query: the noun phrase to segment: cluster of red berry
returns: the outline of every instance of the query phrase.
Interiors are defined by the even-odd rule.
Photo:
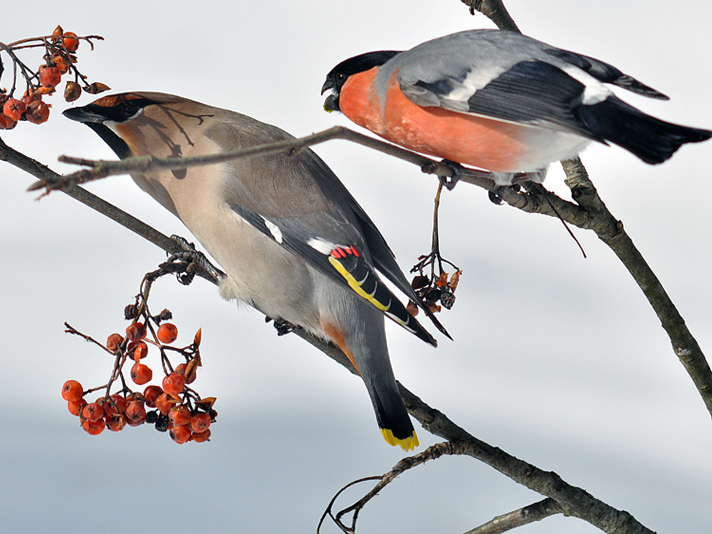
[[[78,334],[100,345],[117,358],[109,384],[85,391],[77,380],[69,380],[62,386],[62,397],[67,401],[70,413],[79,416],[82,428],[91,435],[98,435],[107,427],[110,431],[121,431],[126,425],[138,426],[144,423],[154,424],[157,430],[169,433],[174,442],[181,444],[188,441],[203,442],[210,438],[210,424],[216,420],[217,412],[212,408],[216,398],[202,398],[193,390],[187,386],[196,380],[197,369],[201,364],[199,350],[201,331],[197,332],[192,345],[182,348],[170,346],[177,338],[178,330],[174,323],[161,322],[172,317],[166,309],[154,318],[148,315],[145,305],[141,314],[145,316],[145,322],[139,322],[136,304],[126,308],[126,317],[135,319],[126,329],[126,336],[116,333],[109,335],[105,346],[68,326],[70,333]],[[157,346],[161,355],[161,361],[165,375],[161,386],[149,385],[142,391],[132,391],[124,377],[122,369],[128,358],[134,362],[129,372],[132,382],[140,386],[149,383],[153,377],[153,370],[143,362],[149,353],[149,345]],[[168,350],[179,354],[187,360],[173,369],[167,356]],[[121,393],[109,395],[111,384],[118,378],[123,385]],[[104,395],[89,403],[86,395],[98,390],[105,390]],[[150,331],[152,340],[146,336]]]
[[[58,25],[51,36],[26,39],[2,47],[10,55],[15,67],[14,72],[20,72],[25,79],[27,88],[22,98],[14,98],[13,94],[17,80],[13,80],[12,89],[8,92],[4,89],[0,89],[0,129],[13,129],[19,120],[26,120],[34,124],[40,124],[46,122],[49,116],[51,106],[42,101],[42,96],[53,94],[63,75],[71,71],[75,74],[75,81],[67,81],[64,92],[64,98],[68,103],[77,100],[82,92],[82,87],[78,82],[82,81],[84,91],[94,95],[110,88],[104,84],[97,82],[88,85],[85,77],[76,69],[77,58],[76,53],[81,39],[85,39],[91,44],[90,38],[100,39],[100,36],[78,37],[74,32],[65,32]],[[17,56],[15,52],[20,49],[38,47],[45,48],[44,63],[35,71],[30,70]]]

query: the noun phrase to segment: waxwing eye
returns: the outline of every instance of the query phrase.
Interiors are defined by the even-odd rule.
[[[120,109],[121,116],[125,121],[135,116],[139,112],[141,108],[140,108],[134,104],[129,102],[125,102]]]

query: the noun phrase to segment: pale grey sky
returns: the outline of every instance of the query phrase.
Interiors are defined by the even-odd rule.
[[[402,455],[381,440],[363,384],[297,338],[276,336],[259,314],[222,301],[213,287],[199,282],[186,289],[166,279],[156,287],[154,306],[171,308],[186,340],[202,326],[204,367],[197,384],[201,394],[217,396],[219,416],[210,444],[177,446],[147,426],[91,437],[81,431],[58,394],[68,377],[97,386],[108,377],[111,362],[82,340],[63,334],[63,321],[100,338],[124,326],[122,310],[138,289],[141,276],[164,258],[162,252],[59,193],[39,201],[24,191],[31,179],[0,163],[0,251],[2,362],[0,432],[0,522],[6,532],[107,533],[178,529],[215,532],[312,531],[332,495],[350,480],[387,471]],[[661,533],[710,531],[712,421],[640,291],[613,254],[590,233],[574,230],[589,255],[585,261],[558,221],[492,205],[483,191],[463,185],[442,199],[442,253],[465,269],[454,310],[440,317],[455,339],[434,350],[393,326],[388,331],[395,374],[405,385],[481,439],[563,477]],[[459,1],[263,2],[124,2],[120,6],[77,0],[70,5],[39,0],[30,15],[4,24],[2,42],[49,32],[58,24],[79,34],[99,33],[107,39],[90,52],[80,47],[80,68],[118,91],[149,90],[169,92],[235,110],[301,135],[349,121],[323,112],[319,89],[327,72],[342,59],[371,50],[409,48],[428,39],[468,28],[492,26],[483,16],[470,17]],[[622,94],[628,102],[664,119],[692,126],[712,128],[709,4],[699,3],[680,13],[663,1],[606,0],[595,3],[511,0],[506,4],[523,32],[551,44],[602,59],[672,97],[665,103]],[[707,199],[712,143],[685,147],[664,165],[650,168],[619,148],[591,147],[582,158],[608,207],[622,222],[672,297],[703,349],[712,352],[712,214]],[[450,457],[404,475],[360,515],[359,532],[459,532],[541,498],[471,459]],[[406,271],[427,248],[434,181],[408,165],[341,141],[316,148],[380,227]],[[62,172],[70,170],[55,161],[60,154],[109,159],[113,154],[94,133],[60,116],[65,104],[56,96],[50,122],[40,128],[25,123],[1,136],[7,143]],[[137,189],[128,177],[116,177],[90,188],[166,233],[188,234],[179,222]],[[529,534],[582,534],[599,531],[578,520],[559,517],[523,529]],[[545,185],[566,195],[561,172],[554,166]],[[420,429],[422,445],[437,442]]]

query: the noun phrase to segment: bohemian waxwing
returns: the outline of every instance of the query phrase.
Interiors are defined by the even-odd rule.
[[[368,53],[343,61],[328,74],[321,91],[332,90],[324,105],[327,111],[341,111],[352,121],[390,141],[412,150],[494,172],[494,179],[500,185],[511,185],[514,172],[534,172],[533,181],[542,181],[549,163],[575,156],[592,141],[616,143],[649,164],[666,161],[682,144],[707,140],[712,136],[712,131],[684,127],[662,121],[645,114],[617,98],[605,84],[609,83],[648,97],[663,99],[667,97],[607,64],[592,58],[556,48],[515,32],[494,30],[471,30],[428,41],[406,52],[386,51]]]
[[[389,359],[384,326],[384,314],[433,346],[437,343],[378,278],[374,266],[415,302],[419,302],[379,230],[326,164],[309,149],[290,155],[284,154],[254,157],[207,166],[132,175],[135,183],[180,219],[227,273],[220,286],[221,295],[228,299],[240,299],[272,318],[281,318],[337,345],[349,358],[364,380],[376,414],[377,422],[387,442],[409,451],[419,443],[398,390]],[[65,116],[88,125],[122,158],[145,155],[190,157],[227,151],[294,138],[282,130],[249,117],[168,94],[136,92],[104,97],[87,106],[65,110]]]

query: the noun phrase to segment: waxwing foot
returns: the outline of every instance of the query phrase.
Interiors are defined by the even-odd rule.
[[[274,326],[277,331],[277,336],[282,336],[290,333],[294,331],[297,327],[297,326],[281,318],[271,318],[265,315],[265,322],[268,323],[272,320]]]
[[[170,237],[179,244],[184,250],[174,254],[170,254],[166,263],[179,264],[183,264],[184,268],[180,271],[176,271],[176,275],[180,283],[188,286],[196,275],[219,282],[227,275],[212,264],[203,253],[197,250],[193,243],[189,243],[186,239],[176,235]]]

